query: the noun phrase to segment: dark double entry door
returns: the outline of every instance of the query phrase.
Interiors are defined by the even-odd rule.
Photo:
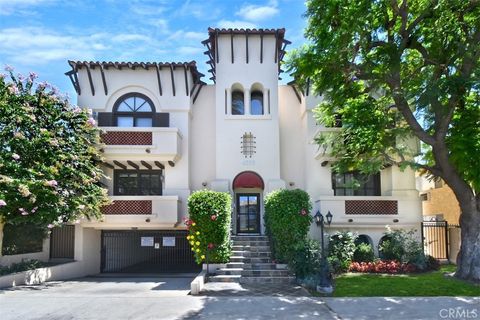
[[[237,233],[260,233],[260,194],[236,194],[237,220]]]

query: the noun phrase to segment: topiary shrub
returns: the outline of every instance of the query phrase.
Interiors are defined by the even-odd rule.
[[[189,231],[187,238],[195,255],[196,262],[199,264],[206,262],[213,263],[224,263],[228,262],[231,254],[230,232],[231,216],[231,197],[228,193],[205,190],[193,192],[189,197],[188,203],[189,218],[185,222]]]
[[[346,272],[348,269],[352,261],[356,247],[355,242],[357,235],[351,232],[336,232],[329,237],[328,254],[328,261],[333,271],[336,273]]]
[[[353,261],[358,262],[373,262],[375,258],[374,252],[372,246],[369,244],[364,243],[360,243],[356,245],[356,248],[353,257]]]
[[[291,261],[296,249],[302,246],[306,240],[308,231],[312,220],[310,213],[311,209],[311,205],[310,198],[307,192],[299,189],[291,190],[281,189],[272,192],[265,197],[265,213],[264,217],[267,236],[269,236],[274,258],[279,262],[287,262]]]

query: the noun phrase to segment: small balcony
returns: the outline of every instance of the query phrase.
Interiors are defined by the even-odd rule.
[[[179,209],[179,205],[180,201],[178,196],[109,196],[113,203],[102,208],[103,217],[103,221],[99,222],[97,221],[92,223],[101,225],[103,227],[111,227],[116,228],[129,227],[139,227],[143,228],[154,227],[174,227],[180,222]]]
[[[115,160],[122,161],[131,160],[135,161],[146,160],[152,160],[166,162],[170,161],[175,162],[181,158],[181,144],[182,136],[177,128],[151,127],[101,127],[104,132],[102,135],[103,150],[106,161],[111,161]]]
[[[373,226],[398,225],[403,226],[420,223],[421,219],[421,202],[416,198],[404,198],[388,196],[321,196],[316,202],[318,209],[324,214],[330,211],[333,215],[332,226],[344,227]]]

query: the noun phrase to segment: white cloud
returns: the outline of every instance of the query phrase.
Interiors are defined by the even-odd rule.
[[[202,53],[202,47],[200,46],[195,47],[191,46],[180,46],[176,51],[179,55],[184,56],[190,57],[190,60],[192,56],[196,54]]]
[[[140,41],[147,42],[151,40],[151,38],[147,36],[139,34],[119,34],[114,36],[110,39],[114,42],[129,42]]]
[[[275,16],[279,13],[279,9],[277,7],[278,3],[275,1],[271,1],[266,5],[262,6],[256,5],[245,5],[235,14],[248,21],[257,21],[266,20],[271,18]]]
[[[176,11],[175,15],[178,16],[194,17],[199,20],[208,20],[215,19],[221,15],[222,11],[218,5],[215,1],[205,0],[196,1],[194,0],[186,0],[180,8]]]
[[[0,15],[10,15],[15,13],[20,14],[32,14],[32,6],[47,5],[55,3],[58,0],[0,0]]]
[[[246,21],[236,20],[222,20],[218,22],[217,26],[220,28],[235,28],[239,29],[244,28],[244,29],[248,28],[252,29],[257,27],[254,23]]]
[[[145,35],[134,33],[135,34],[121,33],[117,34],[99,33],[95,33],[89,36],[85,36],[73,34],[61,34],[45,28],[23,27],[25,28],[9,28],[0,30],[0,55],[6,56],[7,60],[22,64],[33,65],[44,64],[54,61],[64,61],[68,59],[90,60],[101,59],[115,51],[126,56],[133,56],[139,48],[146,49],[145,42],[148,42],[152,49],[160,45],[153,39]],[[142,44],[137,46],[139,42]]]
[[[170,35],[167,39],[167,41],[176,41],[185,43],[187,41],[191,41],[195,43],[197,43],[207,38],[207,33],[205,32],[196,32],[190,31],[178,30]]]

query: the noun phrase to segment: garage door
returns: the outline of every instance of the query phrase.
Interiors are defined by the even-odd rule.
[[[143,230],[104,230],[102,233],[102,255],[101,268],[102,272],[148,273],[171,272],[191,272],[200,270],[200,266],[195,263],[194,257],[186,238],[187,234],[186,231],[175,231],[155,230],[151,231]]]

